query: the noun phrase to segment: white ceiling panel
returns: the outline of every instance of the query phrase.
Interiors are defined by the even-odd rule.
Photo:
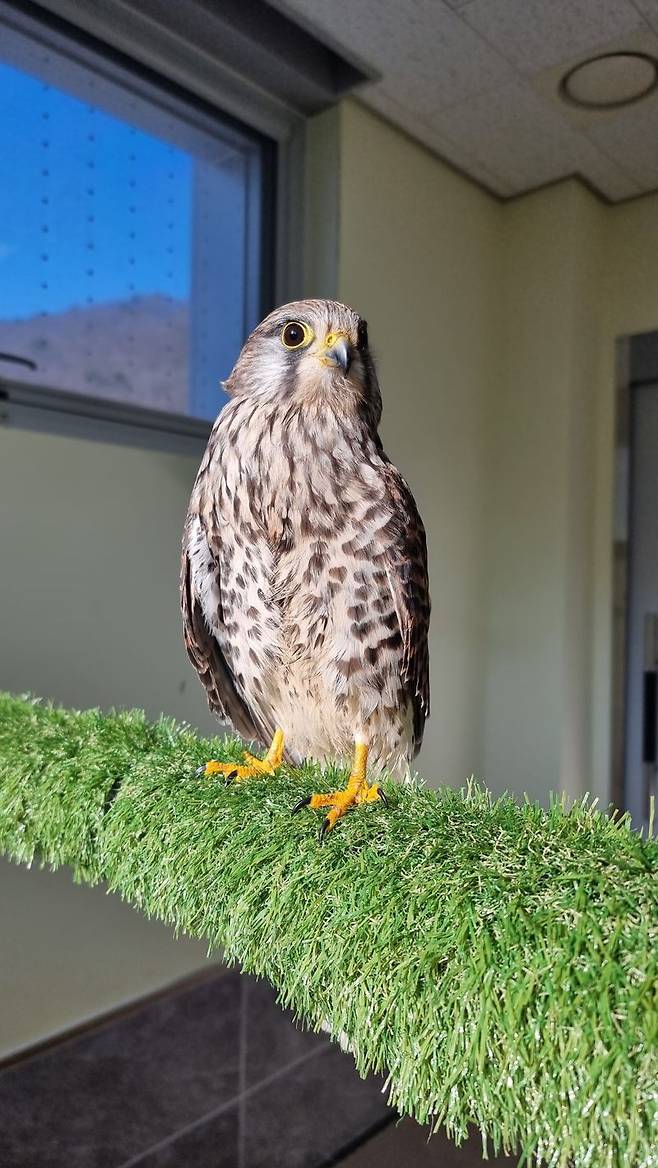
[[[401,101],[407,96],[416,100],[422,91],[431,107],[447,105],[502,83],[513,75],[513,68],[454,12],[437,0],[331,0],[276,0],[277,7],[299,20],[349,57],[350,52],[389,82],[393,80]]]
[[[658,187],[658,95],[619,110],[584,112],[564,104],[559,95],[559,80],[572,65],[599,53],[640,50],[658,56],[658,0],[330,0],[269,0],[273,4],[376,78],[358,91],[362,101],[500,197],[509,197],[577,173],[608,199],[616,202]]]
[[[482,95],[462,104],[454,109],[437,114],[432,122],[445,137],[464,145],[487,169],[505,176],[515,189],[529,189],[575,173],[586,173],[590,167],[594,168],[600,180],[604,180],[611,165],[594,144],[572,130],[552,108],[519,80],[490,94]],[[624,195],[637,193],[637,187],[628,178]],[[617,185],[625,176],[614,175]]]
[[[614,158],[623,154],[625,166],[642,189],[658,189],[658,94],[653,94],[649,99],[632,107],[618,111],[614,117],[597,126],[592,124],[586,132],[590,140]]]
[[[634,5],[640,13],[649,23],[652,27],[654,31],[658,33],[658,0],[633,0]]]
[[[552,66],[567,58],[589,53],[595,46],[636,31],[644,21],[630,0],[521,0],[473,0],[459,11],[460,16],[523,73],[530,73]]]
[[[570,173],[582,177],[598,192],[611,202],[617,202],[643,194],[643,187],[633,176],[628,169],[619,167],[606,150],[599,147],[593,152],[589,151],[584,146],[578,148],[578,156]]]
[[[491,171],[478,159],[472,156],[465,148],[462,142],[457,147],[453,141],[445,137],[431,124],[425,121],[421,115],[403,106],[393,97],[388,94],[385,85],[381,84],[369,90],[368,105],[397,126],[454,166],[474,178],[489,190],[503,197],[510,197],[514,192],[514,186],[501,176]]]

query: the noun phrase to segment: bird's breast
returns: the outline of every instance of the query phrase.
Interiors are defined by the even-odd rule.
[[[315,420],[304,417],[302,411],[259,407],[249,403],[232,403],[223,426],[218,426],[213,484],[214,506],[223,523],[235,532],[239,542],[261,547],[272,570],[271,589],[273,601],[286,608],[299,603],[300,589],[306,597],[319,597],[325,607],[335,594],[337,581],[329,576],[331,566],[341,575],[343,566],[366,558],[374,537],[381,546],[383,527],[392,514],[380,454],[369,434],[353,433],[327,416]]]

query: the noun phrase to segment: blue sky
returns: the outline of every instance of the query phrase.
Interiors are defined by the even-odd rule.
[[[192,156],[0,61],[0,319],[25,318],[41,312],[59,312],[71,306],[125,299],[135,295],[158,292],[178,298],[189,296],[192,175]]]

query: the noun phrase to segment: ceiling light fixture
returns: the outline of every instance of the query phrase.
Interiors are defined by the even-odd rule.
[[[650,55],[638,52],[620,51],[594,57],[576,65],[563,77],[559,87],[560,97],[570,104],[590,110],[604,110],[622,107],[640,100],[658,88],[658,61]]]

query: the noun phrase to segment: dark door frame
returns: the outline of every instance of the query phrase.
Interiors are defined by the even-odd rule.
[[[658,383],[658,329],[619,338],[616,344],[615,447],[614,505],[612,541],[612,601],[611,756],[611,803],[622,811],[627,808],[626,755],[629,631],[631,525],[631,491],[633,456],[632,423],[635,391],[643,386]]]

